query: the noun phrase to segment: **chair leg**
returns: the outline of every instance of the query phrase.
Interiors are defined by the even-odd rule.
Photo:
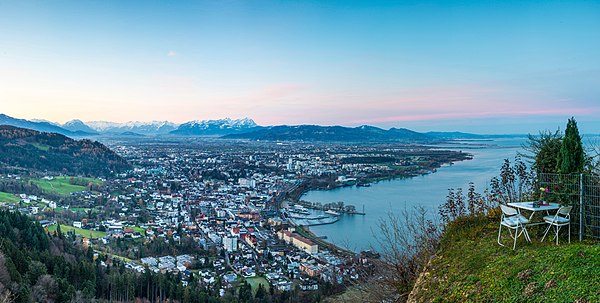
[[[516,248],[516,243],[518,236],[518,228],[519,230],[518,225],[515,230],[514,242],[513,246],[513,250],[517,249]]]
[[[526,234],[525,235],[526,240],[530,243],[531,243],[531,239],[525,226],[522,226],[522,233]]]
[[[559,239],[558,239],[560,227],[557,225],[556,226],[556,245],[560,244],[559,243]]]
[[[569,234],[568,235],[568,240],[570,244],[571,234],[571,230],[570,226],[571,226],[569,221],[568,230]]]
[[[497,241],[499,245],[504,246],[500,241],[501,236],[502,224],[500,224],[498,235],[498,237]]]
[[[541,242],[543,242],[547,234],[552,226],[553,225],[549,224],[545,231],[543,236],[541,240]]]

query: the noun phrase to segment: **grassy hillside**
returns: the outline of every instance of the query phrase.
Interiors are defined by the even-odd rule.
[[[105,232],[89,230],[78,228],[71,226],[61,224],[61,231],[62,233],[66,233],[72,231],[84,237],[91,238],[101,238],[107,235],[107,233]],[[48,227],[48,231],[52,233],[56,231],[57,229],[57,225],[52,225]]]
[[[70,193],[85,191],[89,189],[85,186],[77,185],[70,182],[71,177],[63,176],[53,178],[52,180],[36,179],[31,182],[40,187],[43,191],[48,193],[52,193],[65,196],[72,194]],[[83,180],[88,183],[91,183],[97,185],[101,185],[104,183],[98,179],[88,178],[76,178]]]
[[[14,203],[18,203],[20,201],[20,197],[16,196],[15,195],[10,193],[0,192],[0,202],[4,202],[12,204]]]
[[[567,238],[560,238],[561,244],[557,247],[554,242],[548,241],[541,243],[542,229],[531,229],[530,234],[534,243],[526,243],[521,237],[517,243],[517,250],[513,252],[512,247],[501,247],[496,242],[499,220],[498,215],[491,218],[481,217],[461,219],[450,225],[443,239],[437,256],[433,259],[413,290],[409,301],[418,302],[600,302],[600,276],[598,272],[600,265],[600,245],[589,242],[579,242],[576,237],[572,237],[572,243],[568,245]],[[503,230],[503,242],[507,245],[510,240]]]

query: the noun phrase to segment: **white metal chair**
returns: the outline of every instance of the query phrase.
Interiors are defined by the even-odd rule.
[[[542,219],[548,224],[548,226],[541,241],[543,241],[550,229],[555,225],[555,232],[556,244],[558,245],[558,241],[559,230],[564,226],[568,226],[568,238],[570,244],[570,212],[573,206],[561,206],[558,210],[556,214],[552,216],[546,216]]]
[[[499,229],[498,237],[497,241],[499,245],[504,246],[500,241],[502,229],[503,225],[509,229],[509,234],[514,240],[513,246],[513,250],[516,249],[516,244],[517,238],[524,234],[527,241],[531,242],[525,224],[529,224],[529,220],[520,214],[515,208],[509,207],[505,205],[500,205],[502,213]],[[514,230],[514,236],[513,234],[511,230]]]

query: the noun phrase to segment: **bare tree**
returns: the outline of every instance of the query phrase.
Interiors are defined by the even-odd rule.
[[[347,302],[405,302],[417,278],[430,259],[436,252],[442,232],[441,226],[438,219],[421,206],[409,209],[405,209],[398,213],[389,212],[387,217],[380,220],[377,231],[374,236],[381,249],[381,259],[375,261],[374,272],[369,275],[369,280],[357,285],[352,293],[352,297],[343,299]]]
[[[0,294],[0,303],[10,303],[14,302],[14,296],[10,290],[6,289]]]

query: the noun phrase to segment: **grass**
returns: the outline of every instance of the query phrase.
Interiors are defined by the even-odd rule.
[[[140,227],[134,226],[126,226],[125,229],[130,228],[134,230],[134,232],[137,232],[141,234],[142,235],[143,235],[145,231],[146,230]]]
[[[268,282],[265,277],[259,276],[254,276],[256,277],[246,278],[246,280],[251,287],[254,294],[258,289],[258,287],[261,283],[267,292],[268,291],[269,291],[270,286]]]
[[[108,234],[105,232],[97,231],[81,229],[82,228],[74,228],[76,227],[61,224],[61,231],[62,233],[66,233],[70,231],[74,231],[75,233],[80,235],[84,237],[93,238],[100,238],[105,236]],[[52,225],[48,227],[48,231],[52,233],[57,230],[57,225]]]
[[[70,184],[71,177],[65,176],[59,176],[51,180],[37,179],[30,181],[41,188],[44,192],[58,194],[58,195],[67,196],[71,194],[71,193],[85,191],[88,189],[87,187],[78,185]],[[88,182],[99,185],[103,184],[103,182],[97,179],[89,178],[82,178],[76,177],[76,179],[82,179]]]
[[[20,197],[15,196],[15,195],[10,193],[0,192],[0,202],[5,202],[13,204],[14,203],[19,203],[20,201]]]
[[[40,150],[44,151],[48,151],[50,147],[50,146],[42,144],[36,143],[30,143],[31,145]]]
[[[533,243],[526,243],[521,237],[517,242],[517,250],[513,252],[506,230],[503,231],[503,242],[506,246],[499,246],[496,241],[499,218],[490,218],[483,217],[463,219],[455,222],[448,227],[437,255],[432,261],[415,290],[415,300],[421,302],[571,302],[578,300],[582,302],[600,302],[600,276],[598,272],[600,265],[600,245],[590,242],[579,242],[574,235],[570,244],[565,237],[560,238],[561,243],[558,247],[553,241],[540,242],[541,230],[532,229],[530,233]]]

